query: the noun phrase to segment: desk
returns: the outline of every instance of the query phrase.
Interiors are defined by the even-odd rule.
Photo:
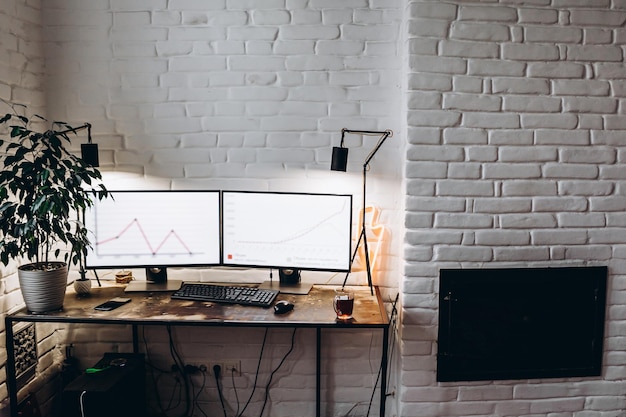
[[[321,416],[321,338],[323,329],[340,328],[359,330],[370,329],[381,329],[383,334],[380,387],[380,416],[385,416],[386,383],[388,350],[389,322],[378,287],[372,297],[369,287],[350,287],[355,293],[354,319],[349,322],[337,322],[332,306],[335,286],[314,286],[308,295],[279,294],[278,300],[290,300],[297,307],[286,315],[275,315],[272,309],[236,305],[207,303],[194,301],[172,300],[169,292],[158,292],[124,293],[124,285],[93,288],[89,297],[79,298],[69,287],[62,311],[46,314],[30,314],[24,310],[6,316],[7,384],[12,417],[17,417],[18,398],[13,340],[14,336],[14,324],[20,322],[36,322],[131,325],[133,336],[133,353],[139,353],[139,336],[138,327],[152,325],[193,326],[310,328],[316,329],[316,417]],[[133,301],[117,309],[106,312],[94,310],[94,306],[116,296],[130,297]]]

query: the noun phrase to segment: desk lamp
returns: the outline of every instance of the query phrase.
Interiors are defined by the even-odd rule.
[[[65,130],[66,131],[59,132],[60,134],[75,133],[81,130],[86,129],[88,130],[88,142],[85,144],[81,144],[81,159],[86,163],[94,167],[99,167],[98,144],[92,143],[91,128],[91,123],[84,123],[83,125]]]
[[[362,209],[363,211],[361,229],[358,241],[356,245],[350,261],[350,266],[353,263],[361,243],[364,245],[365,261],[369,288],[373,296],[373,287],[368,245],[367,241],[365,213],[366,203],[366,174],[369,168],[369,163],[386,139],[394,134],[391,130],[379,131],[372,131],[350,130],[343,127],[341,139],[340,147],[333,147],[331,163],[331,170],[345,172],[347,168],[348,148],[344,148],[344,139],[346,134],[357,134],[371,136],[379,136],[378,143],[367,156],[363,164],[362,179]],[[348,271],[341,288],[345,287],[350,271]]]
[[[81,158],[85,163],[94,167],[99,167],[98,146],[99,145],[92,143],[91,130],[91,123],[84,123],[83,125],[65,130],[65,131],[60,132],[61,134],[74,133],[87,128],[88,136],[88,144],[81,144]],[[80,254],[79,263],[80,261],[80,276],[81,280],[86,280],[85,259],[85,254]],[[78,221],[84,223],[84,210],[81,218],[79,212],[78,217],[79,215]],[[100,287],[102,285],[96,273],[96,279]]]

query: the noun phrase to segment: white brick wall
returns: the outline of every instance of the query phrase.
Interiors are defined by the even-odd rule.
[[[623,105],[625,79],[624,49],[626,10],[621,2],[539,1],[352,1],[150,1],[45,2],[43,36],[47,41],[46,93],[51,117],[94,124],[94,138],[101,146],[105,170],[134,173],[133,184],[144,175],[160,176],[159,183],[177,187],[288,189],[325,189],[329,183],[330,147],[337,144],[340,128],[394,129],[394,136],[376,158],[368,178],[370,200],[383,208],[383,217],[392,230],[393,241],[384,284],[403,288],[399,387],[392,381],[389,416],[520,416],[617,417],[624,414],[624,382],[625,230],[623,183],[626,178]],[[436,384],[437,282],[439,267],[480,266],[485,264],[509,266],[607,264],[610,272],[604,370],[601,378]],[[41,70],[39,59],[24,60],[19,53],[33,55],[29,36],[0,23],[0,52],[18,58],[0,65],[0,98],[32,102]],[[276,390],[272,395],[271,415],[293,415],[293,403],[311,403],[303,392]],[[360,388],[340,392],[345,401],[329,405],[328,415],[342,415],[357,398],[352,393],[369,390],[369,372],[346,379]],[[11,0],[0,14],[0,20],[33,19],[32,3]],[[350,149],[353,178],[346,183],[332,182],[333,191],[359,190],[358,155],[366,155],[368,147]],[[91,351],[82,352],[94,360],[117,339],[105,329]],[[190,356],[204,357],[206,340],[190,341]],[[240,342],[236,333],[222,335],[230,344],[209,344],[217,352]],[[376,348],[352,354],[358,362],[377,353]],[[290,374],[306,376],[310,372],[294,364]],[[254,358],[255,349],[238,349],[240,357]],[[400,199],[399,182],[404,175],[406,199]],[[394,262],[404,260],[402,283]],[[303,348],[311,337],[303,334],[298,345]],[[208,402],[215,401],[215,391],[208,390]],[[26,69],[18,80],[15,69]]]
[[[623,6],[602,2],[471,2],[461,1],[435,2],[417,0],[409,2],[408,103],[406,238],[402,333],[400,416],[412,417],[470,416],[623,416],[626,408],[624,397],[623,330],[624,274],[621,259],[624,243],[622,188],[626,175],[621,166],[626,145],[621,114],[624,53],[620,40],[626,10]],[[437,280],[440,267],[580,265],[607,264],[610,272],[603,376],[598,378],[454,383],[436,383]]]
[[[97,0],[88,2],[48,0],[42,2],[42,27],[31,34],[18,32],[28,25],[0,26],[0,51],[22,48],[11,68],[0,67],[0,97],[29,103],[34,81],[43,104],[45,98],[49,118],[77,124],[89,121],[93,126],[93,138],[100,146],[100,163],[111,186],[230,189],[247,189],[355,193],[355,223],[360,200],[362,160],[375,144],[375,138],[350,137],[350,172],[344,175],[329,172],[331,148],[339,143],[341,128],[376,130],[393,129],[394,133],[373,161],[368,178],[368,202],[382,208],[381,219],[392,234],[377,283],[390,288],[389,296],[396,295],[401,267],[402,225],[402,159],[404,144],[402,78],[403,1],[249,0],[158,0]],[[365,332],[349,338],[358,348],[341,349],[333,344],[348,337],[334,334],[323,343],[327,361],[324,372],[325,415],[344,415],[355,405],[354,413],[365,414],[378,369],[381,341],[377,333]],[[296,354],[276,376],[265,415],[314,415],[313,332],[298,334]],[[234,330],[195,335],[185,331],[179,346],[189,359],[243,358],[245,375],[239,378],[241,397],[250,391],[259,349],[259,332]],[[64,341],[74,341],[83,366],[90,366],[107,350],[130,350],[124,333],[114,328],[69,328],[59,334]],[[284,335],[273,331],[261,378],[263,386],[271,368],[281,359],[286,344]],[[0,19],[30,18],[31,0],[10,0],[0,13]],[[167,368],[169,348],[161,334],[151,354]],[[201,400],[212,407],[219,406],[213,380]],[[317,273],[310,275],[319,282],[342,282],[343,274]],[[45,62],[30,50],[41,45],[28,41],[33,34],[44,40]],[[223,277],[222,271],[188,271],[208,279]],[[248,412],[256,415],[261,409],[263,391],[253,401]],[[253,270],[245,275],[247,279],[267,279],[267,270]],[[11,296],[18,293],[10,275],[2,277]],[[234,405],[234,393],[227,383],[226,399]],[[354,282],[365,283],[363,272],[352,274]],[[170,387],[164,387],[162,395],[169,399]],[[378,410],[376,395],[372,410]]]

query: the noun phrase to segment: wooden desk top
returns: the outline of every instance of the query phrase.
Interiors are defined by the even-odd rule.
[[[115,324],[165,324],[211,326],[308,327],[347,327],[382,328],[388,326],[388,318],[381,299],[379,290],[376,286],[372,296],[368,286],[357,286],[347,287],[355,292],[354,318],[346,322],[336,320],[333,305],[334,291],[338,286],[315,285],[308,295],[279,294],[277,300],[288,300],[296,306],[291,312],[281,315],[276,315],[273,308],[268,309],[257,307],[171,299],[171,292],[124,292],[124,285],[104,283],[102,287],[94,286],[88,296],[78,296],[70,285],[65,297],[63,311],[34,315],[21,310],[9,317],[16,321],[49,322],[69,322],[86,323],[95,322]],[[93,307],[107,300],[118,296],[132,298],[131,302],[111,311],[96,311]]]

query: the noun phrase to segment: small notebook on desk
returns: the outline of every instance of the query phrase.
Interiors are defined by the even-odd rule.
[[[154,283],[150,281],[142,280],[134,280],[129,282],[124,291],[127,292],[172,292],[177,290],[182,286],[182,281],[178,280],[168,280],[162,283]]]

